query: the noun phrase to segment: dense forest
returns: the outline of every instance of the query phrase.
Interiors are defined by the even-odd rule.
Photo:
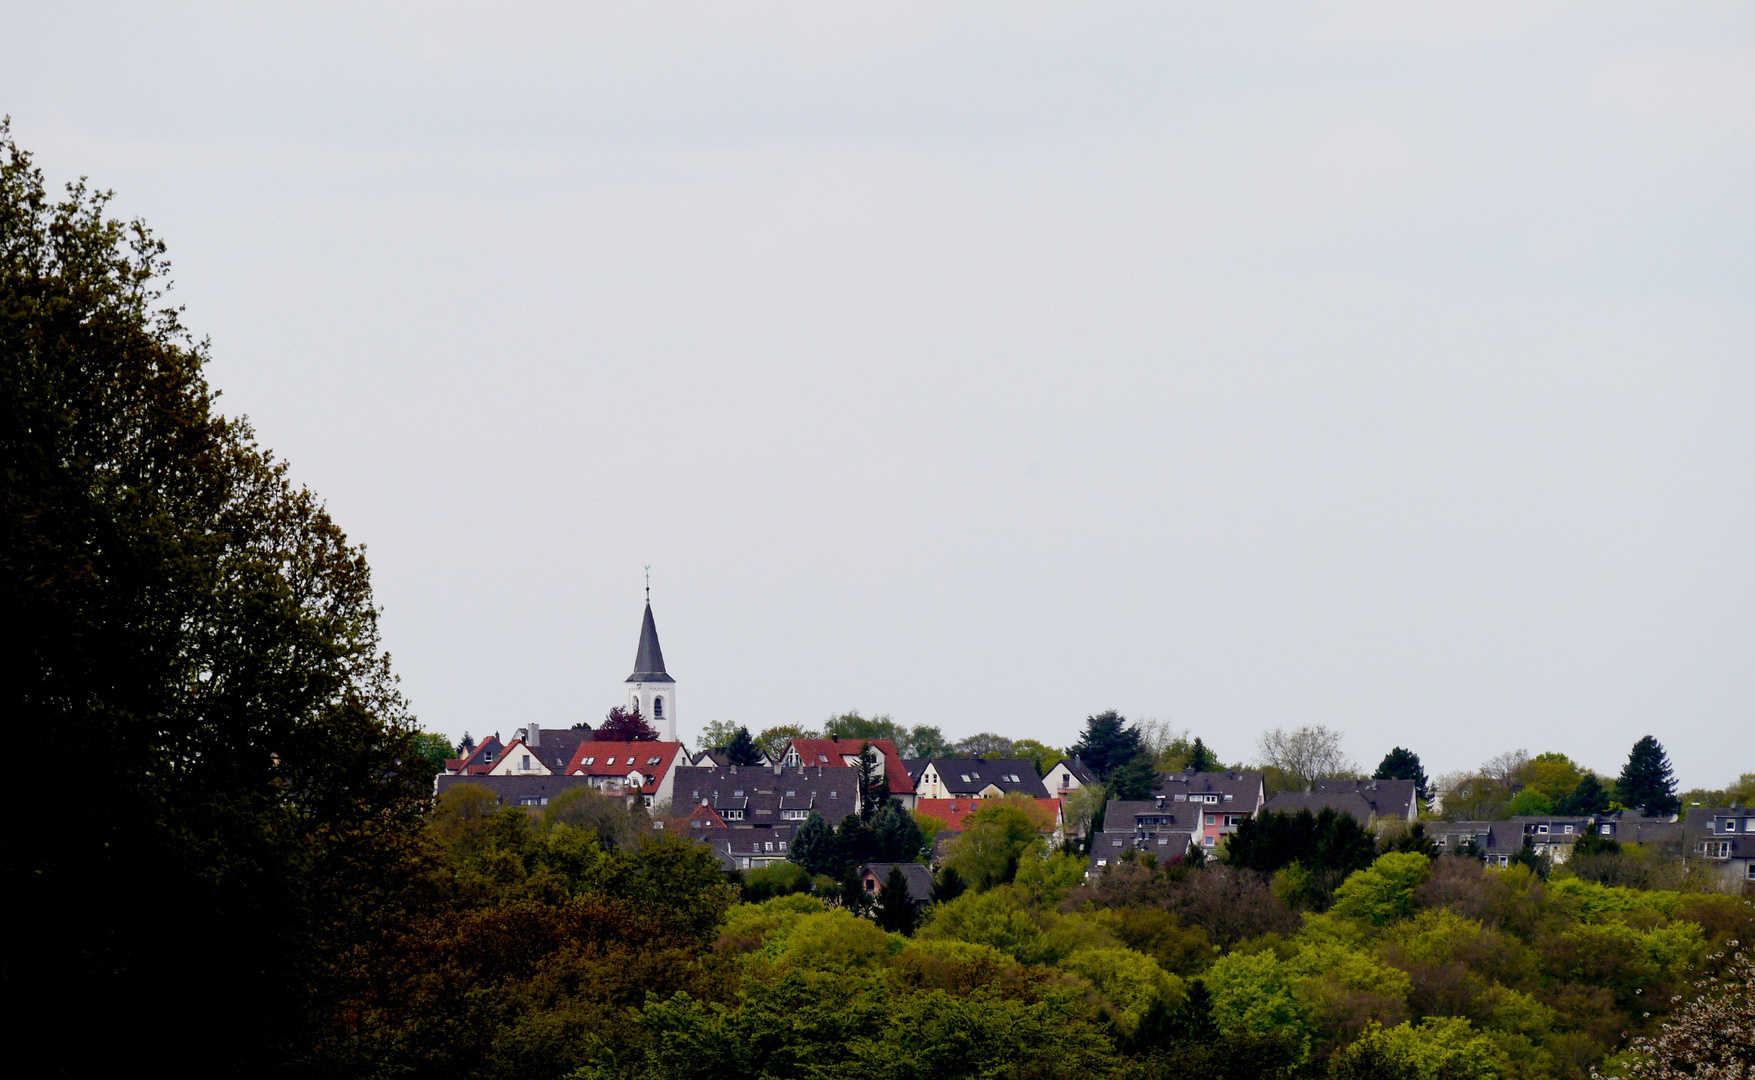
[[[727,873],[704,847],[653,826],[643,808],[581,790],[536,811],[505,807],[467,786],[432,800],[434,765],[382,652],[364,555],[239,421],[222,416],[202,372],[207,352],[167,303],[164,248],[143,225],[108,218],[105,195],[77,184],[56,201],[30,159],[0,128],[1,605],[14,639],[5,659],[6,716],[57,765],[24,770],[25,802],[47,829],[7,829],[4,874],[22,920],[2,969],[18,1032],[32,1074],[81,1075],[167,1061],[194,1075],[397,1077],[1112,1077],[1583,1078],[1594,1068],[1631,1075],[1748,1075],[1668,1070],[1671,1062],[1747,1062],[1755,1035],[1748,943],[1755,911],[1745,899],[1682,887],[1628,888],[1553,868],[1441,856],[1415,832],[1379,840],[1328,821],[1281,836],[1268,827],[1221,858],[1130,859],[1088,878],[1086,856],[1048,847],[1025,812],[1001,799],[970,821],[987,846],[961,852],[924,910],[848,895],[832,873]],[[913,847],[912,822],[878,809],[870,842]]]

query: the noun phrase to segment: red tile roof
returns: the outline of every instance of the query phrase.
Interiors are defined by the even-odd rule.
[[[579,743],[566,769],[566,775],[609,776],[625,777],[634,770],[659,782],[675,762],[682,748],[681,742],[642,741],[624,742],[591,741]],[[647,792],[655,788],[656,783],[645,785]]]
[[[946,822],[947,829],[960,830],[965,829],[965,819],[983,807],[1002,803],[1008,800],[967,798],[947,799],[916,799],[915,812]],[[1050,824],[1060,821],[1060,800],[1056,798],[1037,797],[1029,800],[1045,813]]]
[[[883,754],[885,774],[892,794],[900,795],[913,793],[914,786],[900,755],[891,740],[885,739],[866,740],[862,739],[813,739],[800,738],[792,740],[791,747],[798,752],[803,766],[847,767],[844,757],[857,757],[868,741]]]

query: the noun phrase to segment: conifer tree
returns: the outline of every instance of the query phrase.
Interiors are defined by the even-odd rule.
[[[1423,800],[1428,797],[1427,778],[1418,755],[1411,751],[1397,746],[1386,755],[1373,774],[1375,779],[1388,779],[1411,780],[1415,782],[1418,796]]]
[[[1555,807],[1555,813],[1563,815],[1591,815],[1605,813],[1609,807],[1609,796],[1595,775],[1587,773],[1579,782],[1573,791],[1562,797]]]
[[[1141,751],[1114,771],[1109,778],[1109,795],[1111,799],[1138,800],[1149,798],[1157,783],[1157,774],[1148,754]]]
[[[913,933],[917,920],[917,912],[904,875],[900,865],[892,866],[878,894],[874,915],[876,922],[886,931],[909,935]]]
[[[727,744],[726,751],[730,764],[741,766],[755,766],[761,763],[761,750],[750,733],[747,727],[740,726]]]
[[[1127,725],[1127,719],[1112,709],[1087,718],[1086,727],[1079,742],[1071,748],[1071,752],[1106,781],[1114,771],[1146,751],[1140,731]]]
[[[1190,753],[1188,767],[1196,772],[1213,772],[1220,771],[1223,767],[1217,755],[1205,746],[1201,738],[1197,736]]]
[[[837,838],[833,830],[814,810],[806,822],[798,830],[792,842],[788,859],[813,875],[829,873],[837,864]]]
[[[1654,816],[1676,813],[1680,805],[1670,764],[1662,747],[1651,735],[1641,738],[1634,746],[1617,784],[1616,799],[1625,806],[1638,808]]]

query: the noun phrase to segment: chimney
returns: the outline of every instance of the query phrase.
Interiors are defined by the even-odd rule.
[[[528,727],[528,737],[527,744],[532,748],[540,746],[540,729],[537,724],[531,723]]]

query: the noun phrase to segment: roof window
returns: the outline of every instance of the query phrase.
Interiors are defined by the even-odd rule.
[[[661,760],[659,756],[648,757],[647,764],[650,765],[657,765]]]
[[[595,757],[586,757],[583,762],[586,765],[595,765]]]

